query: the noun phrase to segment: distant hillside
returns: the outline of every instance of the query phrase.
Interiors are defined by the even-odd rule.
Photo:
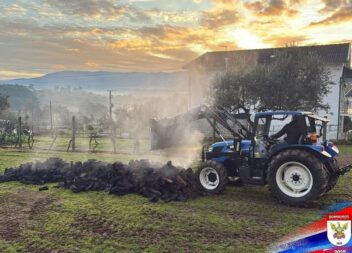
[[[0,94],[7,96],[10,104],[10,109],[13,111],[26,111],[34,109],[38,107],[39,106],[37,97],[36,96],[35,92],[27,87],[18,85],[0,85]]]
[[[35,88],[43,89],[44,88],[67,87],[77,88],[79,87],[90,90],[100,90],[113,89],[121,91],[155,90],[177,90],[186,87],[188,80],[187,73],[182,71],[174,72],[108,72],[102,71],[96,72],[74,71],[64,71],[62,72],[58,72],[47,74],[41,77],[24,79],[2,80],[1,79],[0,84],[8,84],[31,85]]]

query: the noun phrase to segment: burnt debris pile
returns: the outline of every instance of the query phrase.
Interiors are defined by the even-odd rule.
[[[130,161],[128,165],[119,162],[109,163],[93,160],[89,160],[85,162],[68,163],[59,158],[49,158],[48,161],[23,164],[16,168],[8,168],[0,178],[0,182],[17,181],[28,184],[42,185],[48,183],[58,182],[61,187],[67,188],[76,193],[86,191],[105,191],[115,195],[123,195],[131,193],[137,193],[149,199],[154,202],[160,199],[164,201],[183,201],[198,196],[200,193],[196,182],[196,178],[192,170],[174,166],[171,162],[162,165],[158,164],[154,164],[147,160]]]
[[[69,164],[61,159],[57,158],[50,158],[44,162],[29,163],[23,164],[16,168],[7,168],[2,176],[0,176],[0,182],[14,181],[18,181],[22,183],[28,184],[41,185],[47,183],[59,182],[65,180],[65,174],[69,167]]]

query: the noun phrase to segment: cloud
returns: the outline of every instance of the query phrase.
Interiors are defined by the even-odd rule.
[[[48,5],[53,7],[64,14],[69,15],[77,15],[83,17],[93,17],[91,18],[102,16],[119,18],[127,13],[127,8],[123,6],[116,6],[112,1],[104,0],[100,1],[92,0],[77,0],[73,1],[51,0],[45,0],[44,2]]]
[[[352,6],[348,7],[345,7],[338,10],[331,15],[327,17],[327,18],[317,22],[314,22],[310,23],[310,27],[319,26],[328,26],[335,25],[339,23],[343,23],[352,21]]]
[[[202,16],[200,22],[201,25],[206,27],[209,29],[214,29],[228,25],[236,23],[236,22],[240,17],[240,15],[238,11],[233,9],[214,9],[216,10],[202,12]]]
[[[148,10],[144,11],[146,15],[152,19],[154,23],[159,24],[167,24],[172,25],[172,24],[176,25],[180,24],[185,25],[191,25],[197,22],[198,22],[199,16],[198,12],[192,11],[168,11],[157,9],[151,9],[153,10]]]
[[[44,73],[58,65],[61,70],[63,65],[68,69],[96,69],[111,70],[160,71],[181,68],[186,61],[196,57],[196,53],[186,46],[202,43],[206,35],[203,31],[194,31],[190,28],[166,26],[131,28],[119,27],[102,27],[96,28],[73,26],[42,25],[33,20],[8,20],[0,19],[0,28],[2,32],[0,36],[0,52],[3,57],[8,59],[4,65],[21,66],[25,65]]]
[[[51,0],[44,0],[45,4],[52,7],[64,15],[69,16],[73,16],[89,20],[95,20],[99,19],[110,20],[120,20],[125,19],[131,22],[142,22],[146,23],[152,22],[150,18],[147,14],[140,10],[130,5],[124,4],[114,4],[117,2],[110,0],[77,0],[73,1]]]
[[[95,67],[95,69],[100,66],[99,64],[93,61],[89,61],[85,62],[85,65],[89,67],[94,69]]]
[[[22,71],[17,71],[2,69],[0,69],[0,80],[4,80],[16,78],[29,77],[36,77],[41,76],[41,73],[34,72]]]
[[[309,38],[305,35],[279,35],[277,36],[268,36],[264,38],[263,39],[264,42],[269,44],[279,46],[277,47],[282,47],[296,45],[296,46],[299,45],[308,39]]]
[[[298,4],[302,2],[300,1],[292,1],[288,2],[283,0],[272,0],[268,1],[260,1],[248,2],[244,3],[244,5],[248,10],[252,11],[255,15],[260,16],[279,16],[283,15],[294,16],[299,13],[298,12],[294,7]]]
[[[326,13],[333,12],[343,7],[350,6],[352,5],[352,1],[350,0],[322,0],[322,1],[324,4],[325,5],[323,9],[321,9],[322,14],[323,13]]]
[[[77,0],[73,1],[63,0],[14,0],[10,2],[2,1],[0,7],[3,11],[0,15],[0,55],[7,61],[0,62],[0,69],[17,73],[44,73],[59,69],[86,70],[98,69],[103,70],[159,71],[179,69],[188,61],[207,51],[276,46],[283,46],[294,43],[302,45],[309,43],[322,43],[352,39],[352,28],[347,24],[351,19],[351,0],[315,0],[314,4],[308,0],[271,0],[267,1],[251,0],[192,0],[167,1],[161,0],[136,1],[124,0]]]
[[[238,0],[214,0],[214,1],[217,6],[229,8],[227,7],[234,7],[238,6],[239,3],[240,5],[240,1]]]
[[[27,13],[27,9],[22,6],[18,4],[15,3],[5,7],[2,11],[5,12],[6,15],[11,16],[23,16]]]

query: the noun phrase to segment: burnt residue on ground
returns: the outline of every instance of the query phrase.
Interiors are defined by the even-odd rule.
[[[152,163],[148,160],[142,160],[130,161],[128,165],[119,162],[109,163],[93,160],[89,160],[84,162],[68,163],[59,158],[50,158],[44,162],[27,163],[23,164],[16,168],[7,168],[2,176],[0,176],[0,182],[17,181],[28,184],[41,185],[48,183],[58,182],[59,186],[70,189],[76,193],[86,191],[105,191],[115,195],[123,195],[133,193],[137,193],[145,197],[154,202],[159,200],[168,201],[184,201],[190,198],[196,197],[200,194],[194,173],[191,169],[186,169],[174,166],[171,162],[164,164],[156,164]]]

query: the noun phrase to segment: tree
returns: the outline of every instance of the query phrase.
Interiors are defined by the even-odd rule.
[[[346,132],[352,129],[352,121],[350,117],[346,116],[344,116],[343,119],[343,132]]]
[[[7,110],[10,106],[8,101],[8,97],[1,94],[0,95],[0,113],[1,115],[3,111]]]
[[[34,90],[32,90],[25,86],[19,85],[4,84],[0,85],[0,94],[6,95],[6,99],[9,108],[10,106],[12,111],[21,111],[25,113],[31,113],[32,109],[37,110],[39,109],[39,102]]]
[[[266,64],[259,64],[252,70],[247,73],[240,74],[232,72],[228,72],[217,77],[214,82],[214,103],[224,107],[231,111],[242,109],[248,112],[252,109],[256,111],[275,110],[297,110],[314,111],[323,110],[328,111],[329,105],[324,102],[324,99],[330,91],[330,73],[326,68],[320,58],[315,54],[311,52],[303,52],[299,48],[285,51],[277,51]]]

